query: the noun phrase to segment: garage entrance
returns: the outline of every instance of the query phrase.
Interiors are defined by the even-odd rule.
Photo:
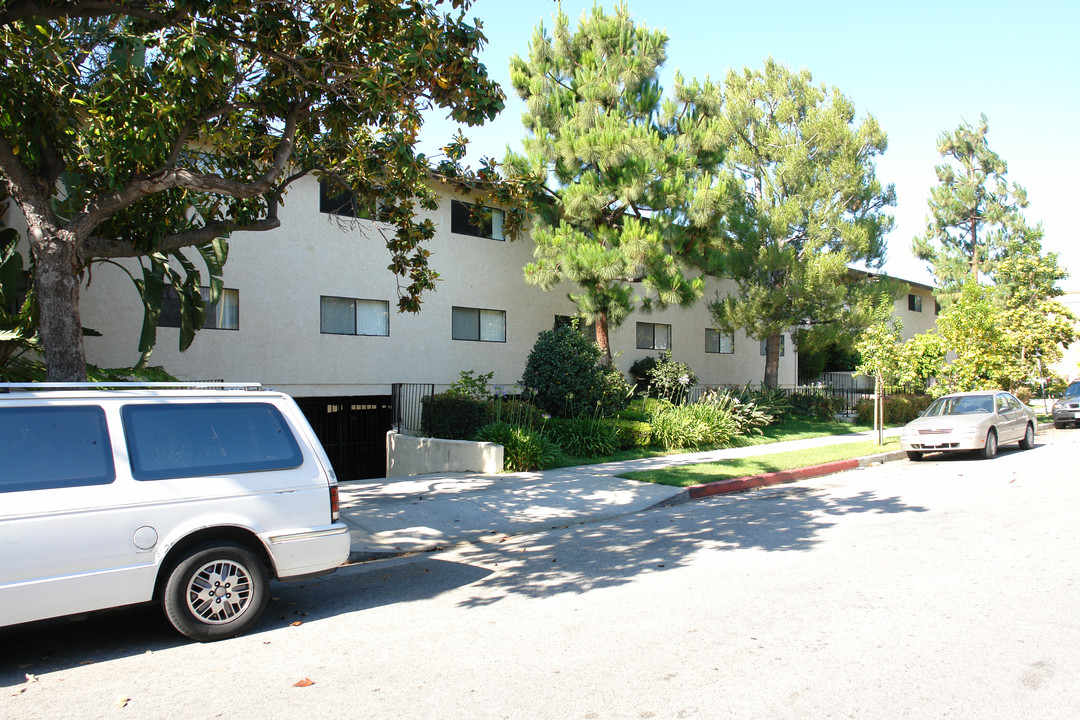
[[[295,399],[325,449],[339,480],[352,480],[385,477],[386,457],[386,434],[392,427],[392,397],[382,396],[308,397]]]

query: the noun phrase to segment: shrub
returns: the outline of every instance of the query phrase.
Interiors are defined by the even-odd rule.
[[[459,377],[446,392],[447,395],[482,400],[492,397],[487,388],[495,373],[491,372],[481,375],[475,375],[474,371],[460,371]]]
[[[707,445],[721,445],[727,443],[736,433],[735,423],[729,411],[716,402],[699,402],[682,405],[671,405],[657,409],[651,419],[652,433],[654,441],[665,449],[695,448]]]
[[[607,421],[615,428],[617,449],[623,450],[627,449],[646,448],[652,444],[652,426],[647,422],[619,417]]]
[[[509,396],[511,397],[495,397],[488,405],[488,415],[491,421],[495,422],[502,421],[531,430],[540,430],[544,423],[544,419],[540,410],[533,404],[519,397]]]
[[[893,395],[885,397],[884,416],[884,423],[889,424],[905,424],[918,417],[918,413],[926,409],[932,401],[931,397],[924,395]],[[865,399],[858,402],[856,408],[857,421],[862,424],[872,425],[874,421],[873,417],[874,399]]]
[[[574,418],[553,418],[545,426],[543,435],[556,444],[567,454],[576,457],[593,457],[611,455],[618,445],[618,437],[615,425],[605,420],[581,415]]]
[[[733,393],[742,403],[753,403],[760,411],[773,417],[773,422],[780,422],[794,411],[786,393],[778,388],[764,388],[757,390],[752,390],[749,383]]]
[[[504,470],[515,472],[545,469],[552,466],[558,455],[558,449],[539,432],[501,421],[487,424],[476,433],[477,440],[499,444],[504,448]]]
[[[528,358],[521,384],[533,393],[533,400],[540,409],[557,417],[571,417],[583,413],[607,416],[624,407],[630,394],[627,381],[616,368],[601,365],[602,352],[598,345],[570,326],[563,326],[540,333]]]
[[[761,434],[760,428],[770,424],[775,420],[772,415],[764,411],[753,401],[744,401],[729,389],[711,390],[705,393],[699,401],[701,403],[711,403],[730,414],[735,428],[734,435]]]
[[[489,401],[442,393],[424,398],[422,402],[421,427],[423,435],[447,439],[472,439],[480,428],[490,421]]]
[[[635,391],[641,393],[647,393],[651,374],[658,362],[657,358],[651,356],[647,356],[638,359],[629,368],[628,374],[635,385]]]
[[[689,392],[697,383],[697,377],[687,363],[672,360],[670,350],[665,350],[660,355],[656,364],[648,373],[650,380],[650,394],[677,403],[685,401]]]

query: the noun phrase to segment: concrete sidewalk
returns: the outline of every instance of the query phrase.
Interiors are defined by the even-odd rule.
[[[341,519],[351,528],[352,544],[350,563],[442,548],[504,535],[524,534],[562,526],[603,520],[692,499],[689,490],[615,477],[628,472],[770,454],[874,439],[874,434],[869,432],[802,440],[532,472],[491,475],[471,474],[439,474],[345,482],[340,484]],[[897,435],[900,429],[886,430],[886,435]],[[904,456],[897,451],[886,459]],[[836,470],[824,468],[819,474]]]

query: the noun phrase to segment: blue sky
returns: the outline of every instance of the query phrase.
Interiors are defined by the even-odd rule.
[[[887,272],[910,280],[932,283],[928,268],[910,255],[910,239],[924,228],[929,190],[936,182],[933,166],[941,161],[935,149],[938,136],[965,120],[975,125],[983,112],[990,119],[989,145],[1009,163],[1009,179],[1027,188],[1030,204],[1026,216],[1030,224],[1044,223],[1044,248],[1061,254],[1061,264],[1073,275],[1061,285],[1065,290],[1080,290],[1080,250],[1073,213],[1080,157],[1077,121],[1080,116],[1080,49],[1075,36],[1080,24],[1080,3],[1076,0],[981,1],[957,0],[909,0],[905,3],[770,0],[766,3],[749,3],[630,0],[626,3],[636,22],[668,33],[668,60],[661,72],[666,87],[678,69],[686,76],[722,81],[730,68],[760,68],[768,55],[792,67],[810,69],[816,82],[837,87],[853,101],[859,115],[873,114],[889,136],[889,148],[878,162],[878,178],[897,187],[896,225],[888,240]],[[518,148],[525,133],[520,121],[522,106],[509,84],[508,61],[513,54],[526,56],[534,26],[542,22],[550,29],[557,4],[548,0],[477,0],[467,14],[480,20],[489,42],[480,58],[508,96],[507,108],[493,123],[463,130],[470,141],[469,161],[473,164],[483,155],[502,159],[507,147]],[[421,135],[421,149],[432,154],[458,126],[433,114]],[[574,24],[593,1],[567,0],[561,5]],[[613,2],[600,3],[609,12]]]

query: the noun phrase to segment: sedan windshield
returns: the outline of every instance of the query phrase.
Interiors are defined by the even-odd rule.
[[[987,395],[942,397],[933,402],[925,412],[923,416],[936,416],[987,413],[993,412],[993,395]]]

